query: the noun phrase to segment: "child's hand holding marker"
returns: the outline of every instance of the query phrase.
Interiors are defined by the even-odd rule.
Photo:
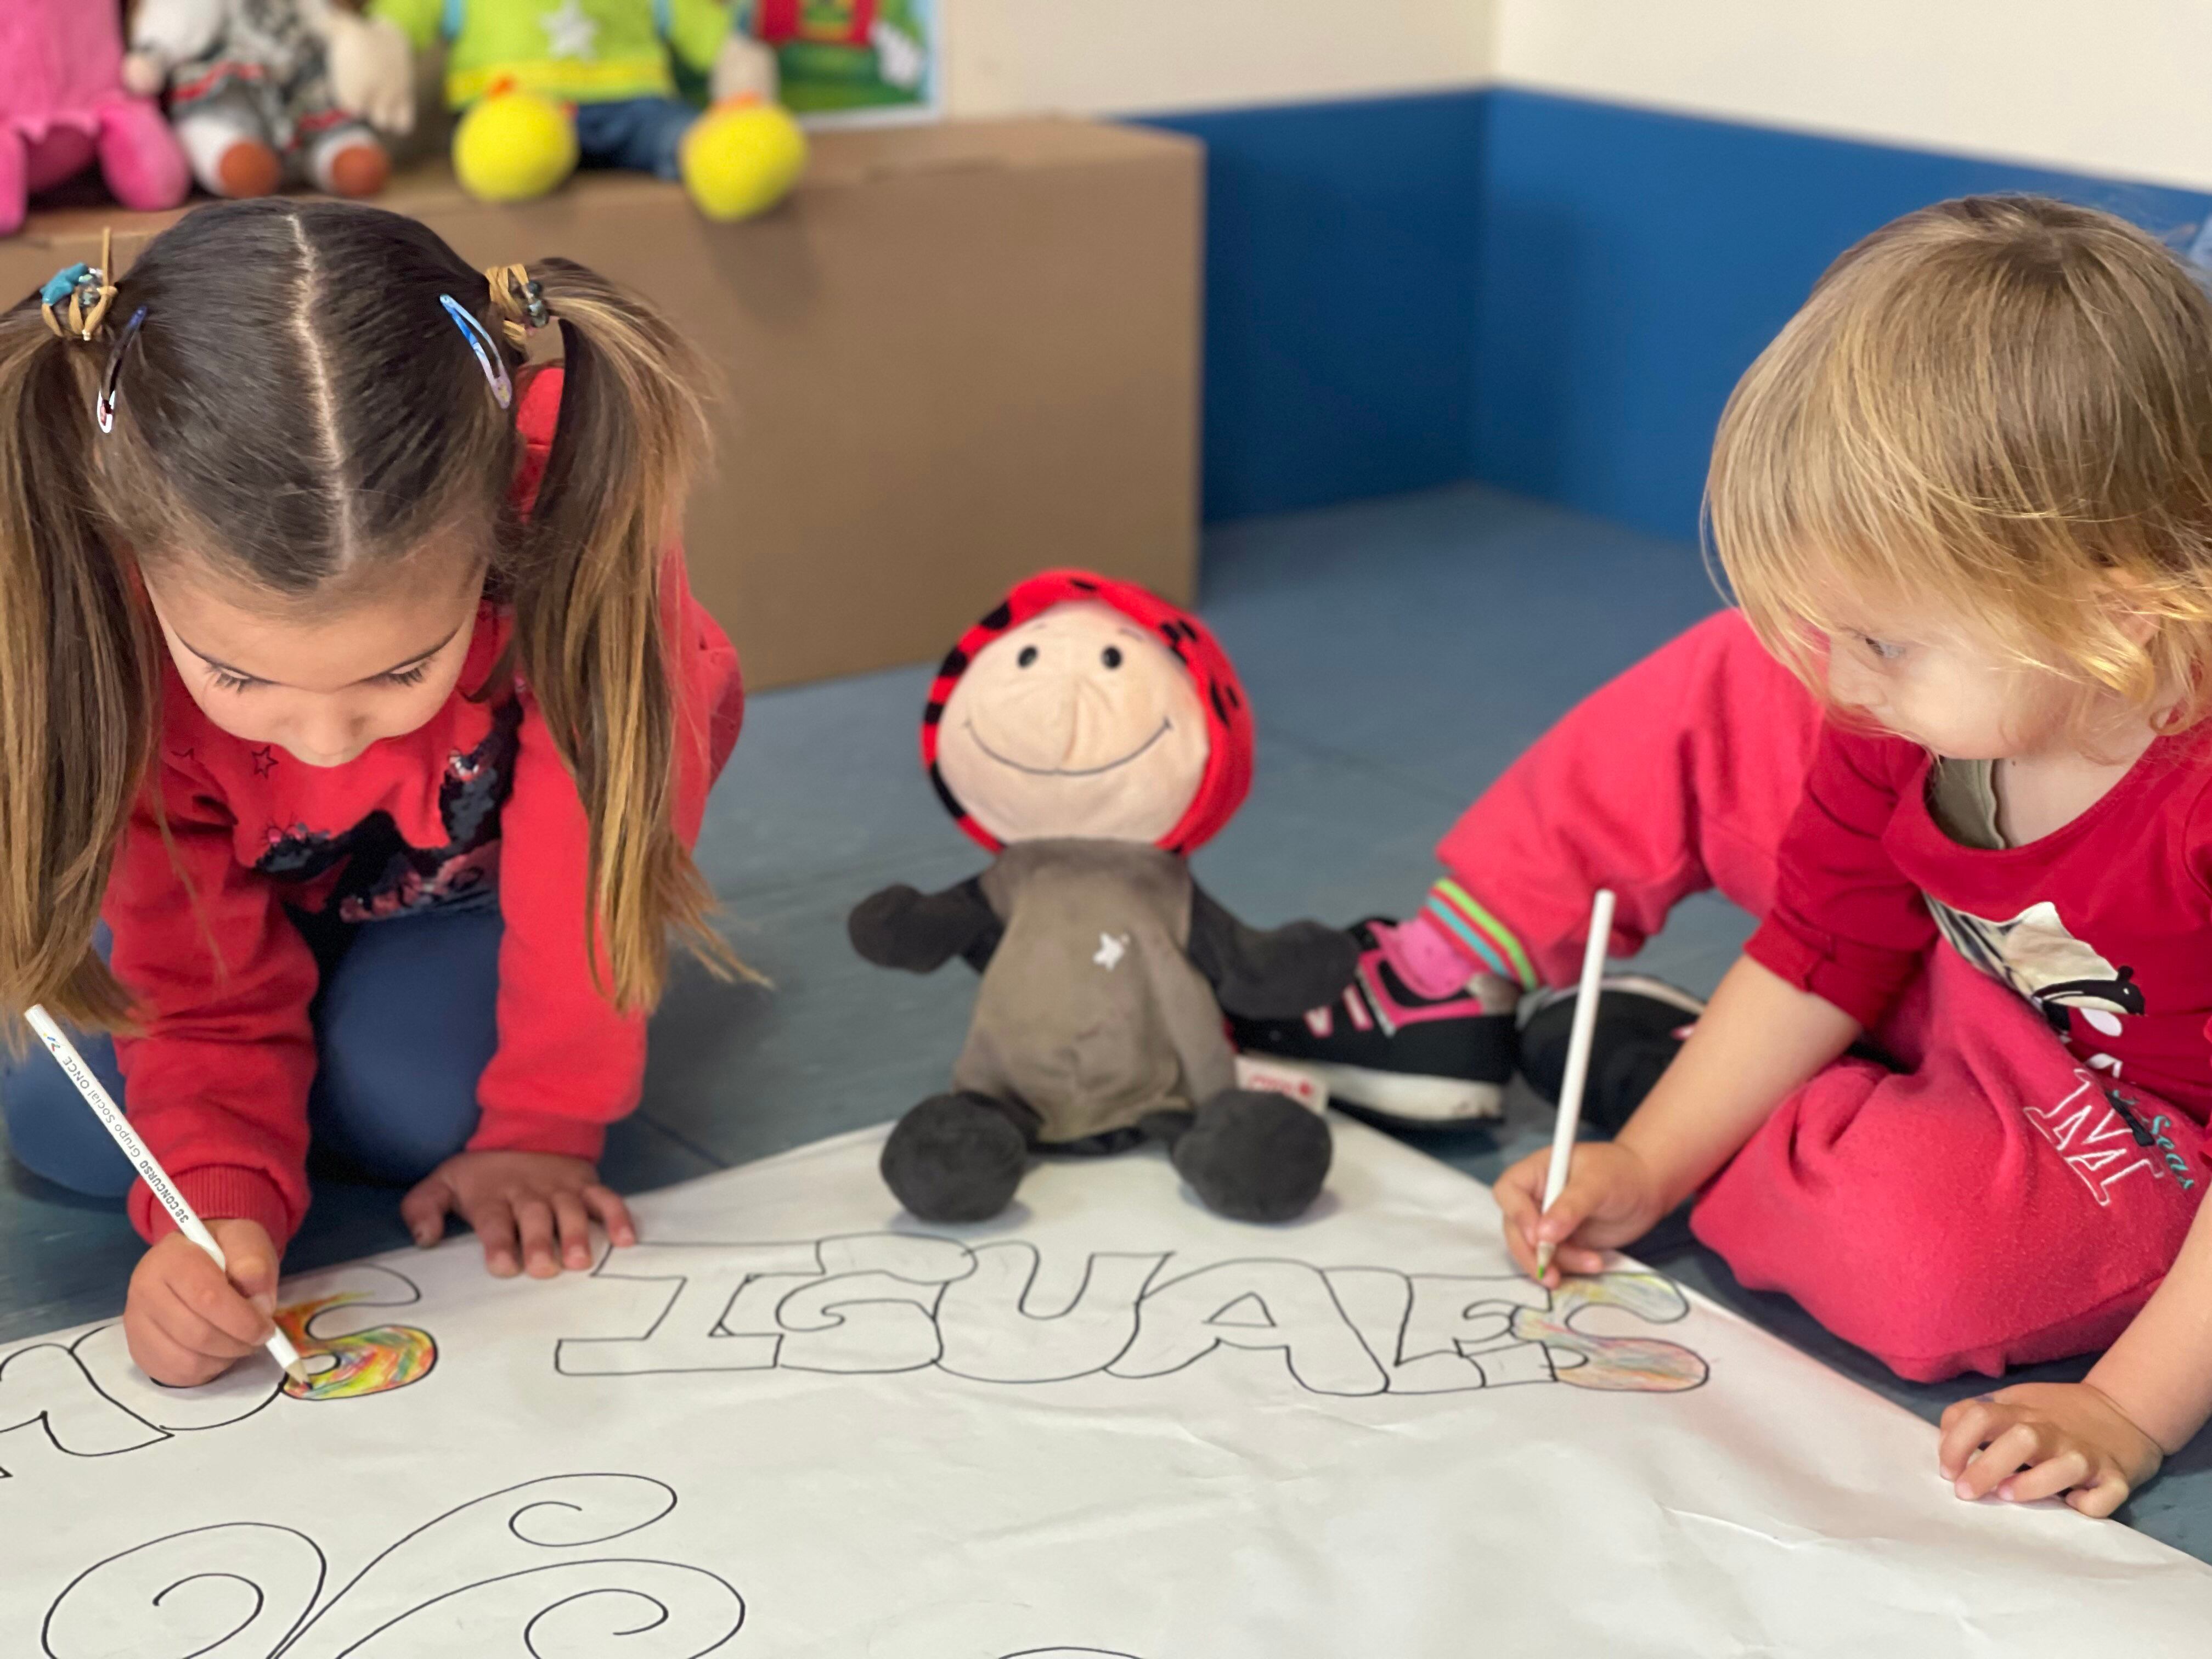
[[[598,1219],[615,1246],[627,1247],[638,1242],[634,1223],[622,1198],[599,1181],[595,1166],[586,1160],[555,1154],[512,1151],[465,1152],[447,1159],[407,1194],[400,1212],[418,1246],[428,1248],[441,1241],[448,1212],[458,1215],[478,1233],[488,1270],[496,1276],[510,1277],[523,1270],[537,1279],[556,1277],[563,1268],[581,1271],[592,1266],[591,1222]]]
[[[1588,1274],[1602,1269],[1602,1248],[1638,1238],[1665,1212],[1658,1186],[1632,1151],[1608,1147],[1594,1179],[1590,1157],[1573,1162],[1605,963],[1615,910],[1616,894],[1601,887],[1595,895],[1551,1149],[1515,1164],[1496,1185],[1495,1194],[1504,1212],[1508,1248],[1523,1270],[1547,1286],[1559,1284],[1560,1269]],[[1581,1228],[1581,1248],[1569,1248],[1554,1267],[1555,1251]],[[1565,1200],[1578,1189],[1579,1200],[1571,1210]]]
[[[1537,1153],[1514,1164],[1496,1183],[1492,1194],[1504,1212],[1506,1244],[1516,1266],[1547,1286],[1557,1287],[1564,1273],[1593,1274],[1604,1269],[1606,1249],[1630,1243],[1646,1234],[1666,1213],[1665,1198],[1647,1164],[1636,1152],[1615,1143],[1592,1142],[1577,1146],[1567,1184],[1547,1206],[1543,1203],[1552,1153]],[[1540,1251],[1551,1257],[1540,1266]]]
[[[125,1341],[139,1367],[157,1382],[187,1387],[209,1381],[257,1347],[264,1348],[295,1382],[309,1375],[291,1341],[273,1323],[279,1255],[264,1228],[252,1221],[218,1217],[211,1226],[195,1212],[61,1028],[42,1006],[33,1004],[23,1012],[27,1023],[178,1229],[155,1241],[134,1272],[125,1304]]]
[[[171,1387],[191,1387],[207,1382],[267,1344],[273,1333],[279,1257],[265,1229],[250,1219],[210,1218],[204,1224],[224,1252],[222,1266],[182,1232],[169,1233],[147,1249],[131,1278],[124,1318],[126,1344],[132,1358],[149,1377]]]

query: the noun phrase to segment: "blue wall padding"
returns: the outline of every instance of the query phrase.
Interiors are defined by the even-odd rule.
[[[1499,88],[1486,93],[1470,472],[1485,480],[1673,537],[1693,535],[1711,436],[1733,382],[1792,313],[1825,266],[1850,243],[1899,214],[1949,196],[1999,191],[2035,191],[2106,208],[2165,235],[2183,233],[2205,218],[2207,197],[2029,167]]]
[[[1468,477],[1474,418],[1476,246],[1484,113],[1481,95],[1470,92],[1163,118],[1154,123],[1200,138],[1208,148],[1204,456],[1205,516],[1213,521],[1420,488]]]
[[[1999,190],[2039,190],[2113,210],[2163,234],[2184,234],[2212,210],[2205,195],[1505,88],[1156,118],[1208,145],[1205,514],[1214,521],[1478,478],[1674,537],[1693,535],[1710,437],[1729,386],[1838,251],[1895,215],[1951,195]]]

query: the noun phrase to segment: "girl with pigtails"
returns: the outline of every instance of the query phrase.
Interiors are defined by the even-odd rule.
[[[70,1189],[120,1196],[149,1243],[130,1285],[125,1326],[137,1364],[163,1383],[204,1382],[269,1334],[280,1255],[307,1209],[308,1152],[409,1189],[400,1209],[418,1243],[434,1243],[455,1213],[478,1232],[489,1272],[550,1276],[588,1265],[591,1223],[626,1245],[635,1225],[595,1170],[605,1127],[639,1102],[647,1013],[664,986],[672,932],[712,967],[734,969],[688,849],[739,724],[735,653],[689,592],[673,529],[703,438],[697,363],[668,322],[583,267],[559,260],[479,272],[415,221],[351,204],[269,199],[204,207],[152,240],[127,273],[76,267],[0,318],[0,1000],[12,1015],[37,1002],[88,1033],[87,1056],[225,1250],[228,1274],[182,1237],[43,1055],[0,1073],[0,1102],[18,1161]],[[524,344],[537,327],[558,328],[562,364],[531,370]]]

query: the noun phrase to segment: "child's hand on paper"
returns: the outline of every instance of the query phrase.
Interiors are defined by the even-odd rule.
[[[1962,1498],[1976,1499],[1993,1493],[2002,1500],[2024,1502],[2063,1492],[2068,1504],[2087,1516],[2106,1517],[2137,1487],[2154,1475],[2165,1457],[2163,1449],[2125,1415],[2101,1389],[2086,1383],[2019,1383],[1984,1397],[1956,1402],[1942,1414],[1938,1466]]]
[[[124,1319],[127,1350],[142,1371],[158,1382],[175,1387],[198,1386],[218,1376],[238,1359],[258,1351],[273,1331],[279,1256],[267,1232],[255,1221],[234,1218],[209,1218],[204,1224],[225,1253],[228,1273],[182,1233],[169,1233],[147,1249],[131,1278]]]
[[[1630,1243],[1649,1231],[1666,1212],[1656,1177],[1638,1153],[1616,1143],[1592,1142],[1577,1146],[1567,1184],[1548,1212],[1541,1207],[1551,1156],[1549,1147],[1531,1154],[1507,1169],[1492,1188],[1504,1215],[1505,1241],[1516,1265],[1534,1277],[1536,1245],[1547,1242],[1558,1247],[1543,1282],[1556,1286],[1564,1273],[1589,1274],[1602,1270],[1604,1249]]]
[[[599,1182],[594,1165],[586,1160],[555,1154],[512,1151],[465,1152],[449,1158],[410,1191],[401,1204],[401,1214],[420,1247],[434,1245],[443,1237],[447,1213],[457,1214],[474,1229],[482,1242],[489,1272],[505,1278],[526,1270],[532,1277],[548,1278],[591,1267],[590,1224],[596,1218],[617,1247],[635,1244],[636,1231],[623,1199]]]

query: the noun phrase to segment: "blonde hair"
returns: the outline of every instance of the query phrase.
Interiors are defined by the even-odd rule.
[[[339,605],[400,569],[433,530],[458,527],[483,550],[492,592],[515,616],[508,659],[474,696],[499,696],[522,678],[579,792],[590,836],[586,890],[576,896],[594,983],[623,1011],[649,1009],[665,988],[672,933],[715,969],[744,971],[709,921],[714,898],[678,836],[672,811],[680,719],[663,580],[670,538],[706,440],[696,360],[671,323],[586,268],[554,258],[531,266],[538,292],[518,291],[512,270],[477,271],[419,222],[359,204],[274,198],[201,208],[155,239],[113,288],[106,313],[51,328],[34,298],[0,316],[0,1008],[13,1015],[33,1002],[84,1026],[126,1024],[131,1000],[91,946],[114,852],[151,765],[161,714],[161,656],[137,569],[185,550],[279,603]],[[565,368],[558,424],[533,504],[526,514],[511,500],[523,443],[443,306],[448,298],[477,321],[507,376],[523,368],[526,325],[557,322]],[[95,431],[94,396],[108,380],[120,384],[112,433]]]
[[[1825,697],[1820,635],[1839,625],[1838,601],[1893,599],[1979,626],[2013,661],[2056,673],[2078,688],[2084,709],[2107,693],[2183,728],[2212,708],[2212,303],[2175,254],[2146,233],[2108,214],[2035,196],[1945,201],[1895,220],[1845,252],[1735,388],[1719,426],[1705,496],[1709,544],[1761,641]]]

